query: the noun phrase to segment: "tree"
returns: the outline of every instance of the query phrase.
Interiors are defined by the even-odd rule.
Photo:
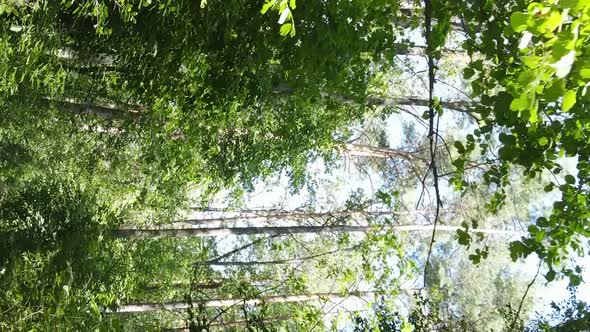
[[[437,311],[449,330],[474,331],[499,331],[508,330],[512,321],[505,322],[501,313],[504,308],[508,306],[517,307],[525,290],[528,276],[514,270],[509,261],[509,256],[501,241],[487,240],[489,256],[478,264],[477,268],[473,268],[472,257],[463,252],[454,241],[450,241],[438,244],[431,257],[432,268],[428,270],[431,274],[427,276],[428,292],[427,296],[437,307]],[[524,317],[529,313],[533,303],[529,296],[520,314]]]
[[[433,229],[433,225],[384,225],[364,226],[342,225],[327,225],[323,226],[311,226],[257,227],[209,228],[172,228],[150,229],[135,229],[131,228],[117,229],[112,231],[113,236],[119,238],[147,238],[174,237],[198,237],[217,236],[235,234],[233,235],[287,234],[291,234],[329,232],[350,232],[367,233],[372,231],[387,230],[394,230],[402,232],[411,232],[428,231]],[[506,230],[482,229],[470,229],[470,231],[477,233],[482,233],[512,235],[517,234],[517,232]],[[450,231],[454,232],[464,228],[460,226],[447,226],[441,225],[438,230],[445,231]]]
[[[465,24],[469,37],[463,46],[469,54],[479,53],[484,58],[472,62],[464,72],[464,77],[470,80],[472,92],[482,103],[474,110],[482,117],[482,126],[469,136],[467,146],[459,149],[463,156],[455,162],[459,172],[463,171],[465,158],[478,146],[484,155],[490,152],[487,139],[494,135],[499,135],[498,159],[484,177],[485,183],[497,186],[496,201],[501,202],[505,188],[509,185],[508,175],[515,164],[521,166],[524,175],[532,178],[540,176],[545,172],[555,175],[544,189],[549,192],[558,188],[562,196],[555,204],[549,216],[539,216],[535,225],[529,226],[530,235],[510,244],[513,259],[535,253],[544,260],[551,270],[545,277],[552,281],[557,272],[570,278],[571,285],[580,284],[580,278],[574,269],[560,264],[571,250],[581,254],[581,237],[585,237],[585,226],[587,205],[585,185],[588,173],[586,163],[587,155],[585,102],[587,98],[587,90],[581,87],[587,82],[586,67],[587,50],[583,46],[588,40],[588,17],[584,13],[588,3],[580,1],[537,2],[528,6],[521,2],[503,1],[494,5],[470,6],[465,2],[458,3],[457,8]],[[563,156],[578,157],[577,176],[572,175],[563,162]]]
[[[165,187],[183,187],[188,182],[209,185],[212,190],[234,185],[237,179],[248,189],[253,179],[287,167],[291,169],[295,183],[301,183],[306,160],[312,157],[308,150],[330,143],[334,132],[363,113],[363,107],[347,107],[351,112],[344,112],[331,101],[317,103],[319,93],[315,87],[325,86],[325,91],[345,91],[354,98],[361,98],[370,80],[366,75],[371,59],[387,64],[384,54],[394,52],[387,40],[394,40],[388,19],[371,4],[353,2],[330,9],[324,4],[300,5],[301,19],[310,22],[297,27],[300,46],[287,46],[279,35],[268,31],[269,17],[259,15],[259,3],[234,4],[231,9],[213,3],[201,8],[194,4],[147,3],[118,5],[85,1],[80,3],[65,5],[57,3],[45,6],[6,4],[3,11],[5,52],[6,74],[16,67],[19,78],[7,75],[4,100],[41,108],[72,109],[72,101],[79,106],[75,114],[119,114],[120,119],[102,126],[115,128],[138,146],[144,164],[139,167],[146,177],[166,182]],[[277,96],[273,88],[279,84],[307,88],[289,98]],[[339,22],[350,16],[369,24],[354,27]],[[36,60],[25,63],[17,59],[32,49]],[[324,17],[339,25],[342,31],[336,32],[323,23]],[[322,41],[327,35],[340,40],[328,48]],[[112,65],[104,67],[94,59],[112,59]],[[387,12],[393,15],[398,8],[389,5]],[[109,110],[99,104],[115,105],[117,110]],[[207,31],[196,35],[195,30]],[[371,35],[368,40],[359,37]]]

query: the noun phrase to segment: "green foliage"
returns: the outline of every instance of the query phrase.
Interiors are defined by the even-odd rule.
[[[194,185],[204,187],[202,200],[223,188],[240,187],[251,189],[255,180],[283,170],[289,171],[295,186],[300,188],[305,182],[304,171],[308,161],[318,156],[310,150],[332,149],[333,135],[353,120],[359,120],[365,110],[362,106],[341,107],[339,102],[322,97],[322,93],[334,93],[362,101],[372,76],[371,66],[378,62],[390,66],[394,34],[391,30],[389,14],[395,15],[396,6],[381,6],[383,1],[365,2],[343,2],[336,6],[322,2],[305,4],[298,16],[297,45],[288,44],[270,28],[275,25],[272,17],[260,15],[260,4],[249,1],[222,3],[152,1],[62,2],[31,6],[8,2],[4,6],[0,39],[4,54],[0,66],[3,103],[19,101],[24,108],[63,109],[63,101],[74,100],[84,107],[74,119],[83,126],[105,130],[136,149],[138,164],[130,166],[143,180],[140,191],[185,190]],[[295,25],[291,13],[296,1],[268,1],[263,8],[280,12],[281,34],[295,34]],[[94,106],[109,105],[106,111],[93,111]],[[88,126],[88,122],[96,122],[98,127]]]
[[[73,329],[93,329],[101,323],[101,308],[114,305],[120,295],[112,292],[117,285],[101,274],[107,271],[108,266],[115,263],[104,246],[102,231],[118,223],[117,216],[107,208],[98,203],[94,194],[80,187],[76,182],[54,178],[30,180],[23,188],[2,197],[0,201],[0,281],[3,291],[0,301],[2,316],[0,323],[3,330],[41,330],[54,328]],[[102,284],[102,289],[94,288]]]
[[[384,332],[405,332],[404,327],[404,320],[399,312],[395,312],[382,301],[380,301],[372,305],[371,310],[373,317],[367,317],[360,314],[357,314],[352,317],[353,328],[353,332],[379,331]]]
[[[413,296],[414,302],[407,315],[402,314],[381,301],[372,306],[372,316],[368,317],[358,314],[352,316],[353,324],[353,332],[359,332],[377,331],[382,332],[420,332],[435,331],[448,332],[460,330],[467,331],[467,322],[463,321],[454,321],[446,320],[439,311],[437,305],[436,301],[417,293]]]
[[[106,208],[98,203],[93,195],[76,186],[73,181],[62,182],[57,179],[32,180],[21,191],[4,196],[0,202],[0,229],[2,241],[0,263],[6,263],[10,258],[26,252],[35,252],[52,251],[56,249],[73,252],[79,250],[76,245],[97,237],[100,231],[110,225],[116,224],[116,217]]]
[[[443,319],[452,320],[445,323],[451,330],[480,331],[501,331],[507,326],[502,317],[501,311],[508,305],[516,306],[520,302],[523,290],[529,280],[512,265],[503,241],[494,241],[488,238],[484,248],[478,248],[470,255],[453,241],[442,242],[440,238],[432,253],[431,264],[426,280],[428,287],[428,297],[433,303]],[[521,314],[525,318],[533,303],[530,298],[525,300]]]
[[[576,284],[579,278],[573,270],[563,264],[570,253],[582,254],[582,239],[588,235],[587,225],[589,198],[586,184],[589,179],[588,160],[587,103],[588,99],[586,71],[588,52],[587,44],[590,38],[590,18],[587,9],[590,4],[584,1],[543,1],[530,3],[502,1],[492,8],[490,3],[474,6],[460,5],[469,36],[463,46],[469,54],[480,52],[487,62],[486,66],[481,60],[473,61],[464,74],[469,77],[476,76],[470,83],[473,95],[478,96],[482,105],[475,110],[482,118],[479,129],[473,134],[483,154],[487,154],[490,135],[498,133],[500,142],[497,158],[484,176],[485,182],[497,189],[487,209],[495,212],[505,199],[504,189],[510,184],[508,180],[513,165],[522,165],[524,175],[533,178],[549,172],[556,176],[573,171],[564,168],[563,157],[578,157],[576,175],[566,174],[556,184],[553,180],[545,189],[550,192],[556,186],[562,193],[548,217],[538,216],[535,227],[529,228],[530,236],[510,245],[513,260],[535,253],[545,261],[550,268],[570,278],[571,284]],[[476,33],[481,33],[481,37],[474,38]],[[507,18],[506,9],[511,14]]]
[[[270,9],[276,10],[280,15],[278,22],[281,26],[280,31],[280,36],[287,36],[294,37],[296,32],[295,31],[295,25],[294,20],[292,14],[292,10],[296,8],[296,0],[268,0],[263,6],[260,13],[264,14]]]

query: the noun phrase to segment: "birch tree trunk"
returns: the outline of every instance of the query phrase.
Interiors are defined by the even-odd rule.
[[[195,301],[193,305],[201,304],[206,307],[228,307],[243,304],[248,305],[271,304],[282,303],[305,302],[321,300],[343,300],[351,297],[364,298],[368,298],[375,295],[375,291],[352,292],[348,297],[343,297],[341,293],[318,293],[306,295],[280,295],[268,296],[258,299],[220,299],[204,300],[199,302]],[[123,313],[146,312],[162,310],[181,310],[189,308],[189,304],[184,302],[167,302],[161,303],[151,302],[149,303],[145,302],[143,303],[128,304],[120,306],[116,311],[106,311],[108,312]]]
[[[222,280],[210,280],[212,281],[207,281],[195,283],[191,283],[190,281],[175,281],[168,285],[166,284],[151,284],[143,288],[147,291],[157,291],[169,287],[179,288],[190,287],[194,289],[215,289],[221,287],[223,283]]]
[[[116,70],[114,56],[105,53],[101,53],[83,61],[77,56],[76,52],[68,48],[57,49],[55,56],[67,65],[84,68],[92,67],[105,69]],[[396,55],[409,56],[424,56],[426,53],[427,47],[418,45],[409,47],[407,44],[397,43],[394,46]],[[454,49],[444,48],[442,52],[457,56],[466,57],[466,53],[460,49]]]
[[[420,156],[416,153],[403,150],[370,146],[355,144],[345,144],[343,151],[343,153],[354,156],[365,157],[386,158],[390,158],[395,157],[412,161],[418,160],[427,162],[428,160]]]
[[[222,223],[245,221],[256,223],[261,223],[282,220],[287,220],[291,219],[296,220],[307,220],[333,218],[341,217],[362,218],[384,216],[394,214],[390,211],[341,211],[319,212],[297,211],[275,211],[271,212],[255,212],[257,213],[248,212],[249,216],[240,215],[229,217],[206,218],[200,219],[188,219],[172,224],[174,225],[189,226],[187,225],[214,227],[220,227]]]
[[[126,117],[138,118],[142,112],[146,112],[146,108],[140,105],[132,105],[126,106],[130,110],[126,111],[116,105],[100,105],[88,104],[72,100],[50,100],[46,99],[47,102],[51,102],[60,110],[71,113],[81,115],[94,115],[108,119]],[[429,100],[417,97],[407,97],[385,98],[372,97],[366,99],[366,106],[382,106],[386,107],[403,106],[426,107]],[[441,101],[440,103],[443,108],[461,112],[470,113],[470,109],[476,104],[468,101]],[[334,96],[323,93],[324,98],[332,98],[344,104],[355,104],[357,102],[345,96]],[[276,88],[273,92],[280,95],[291,95],[295,92],[289,88]]]
[[[145,239],[170,238],[203,237],[216,237],[232,235],[260,235],[264,234],[271,235],[296,234],[313,234],[331,232],[366,233],[373,231],[386,230],[394,230],[402,232],[417,232],[432,231],[434,225],[392,225],[370,226],[346,225],[327,225],[323,226],[294,226],[244,227],[223,228],[219,227],[210,228],[206,227],[198,228],[150,228],[146,229],[130,228],[124,228],[113,230],[111,233],[114,238]],[[521,235],[525,233],[508,230],[484,229],[470,229],[469,232],[500,235]],[[460,226],[437,225],[437,231],[442,231],[453,232],[464,228]]]

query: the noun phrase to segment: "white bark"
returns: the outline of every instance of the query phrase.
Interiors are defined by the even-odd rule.
[[[395,149],[378,147],[369,146],[356,144],[345,144],[343,151],[346,154],[354,156],[365,157],[388,158],[399,158],[411,161],[419,160],[426,161],[426,159],[420,156],[416,153],[403,150],[399,149]]]
[[[307,302],[321,300],[340,300],[350,297],[367,298],[374,296],[376,292],[370,291],[353,292],[348,297],[344,297],[339,293],[320,293],[305,295],[283,295],[269,296],[258,299],[220,299],[206,300],[199,302],[195,301],[194,305],[201,304],[207,307],[226,307],[244,304],[249,305],[271,304],[278,303]],[[163,303],[141,303],[122,305],[114,312],[121,313],[146,312],[161,310],[181,310],[186,309],[190,306],[184,302],[167,302]]]
[[[401,232],[419,232],[432,231],[435,225],[392,225],[370,226],[336,225],[330,225],[326,226],[298,226],[270,227],[241,227],[223,228],[219,227],[211,228],[149,228],[145,229],[131,228],[123,228],[112,231],[113,236],[119,238],[149,239],[162,238],[210,237],[217,237],[233,235],[260,235],[265,234],[270,235],[293,234],[308,234],[332,232],[367,233],[372,231],[389,230],[393,230]],[[509,230],[483,229],[478,228],[468,230],[473,233],[482,233],[492,235],[507,235],[509,236],[525,234],[522,232],[518,232]],[[464,228],[460,226],[437,225],[437,231],[449,232],[453,232]]]

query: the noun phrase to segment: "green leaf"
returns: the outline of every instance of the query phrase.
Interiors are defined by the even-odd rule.
[[[570,184],[574,184],[575,182],[576,181],[574,176],[568,174],[568,175],[565,176],[564,179],[566,182],[566,183]]]
[[[569,111],[574,105],[576,102],[576,91],[573,89],[569,89],[571,90],[566,91],[563,97],[562,106],[562,110],[565,112]]]
[[[535,234],[535,240],[538,242],[542,242],[544,240],[545,236],[546,235],[544,231],[540,230]]]
[[[576,36],[571,32],[566,30],[558,33],[556,37],[557,37],[551,49],[551,55],[552,59],[556,61],[560,59],[574,49],[575,45]]]
[[[296,0],[290,0],[290,5],[289,5],[291,9],[295,9],[296,7]]]
[[[570,280],[568,288],[569,287],[576,287],[580,285],[582,281],[581,277],[577,275],[570,275]]]
[[[518,98],[514,98],[510,104],[510,109],[514,111],[521,111],[526,109],[528,105],[527,95],[523,92]]]
[[[549,282],[553,281],[555,278],[556,274],[554,270],[549,270],[545,276],[545,279]]]
[[[559,1],[559,7],[564,9],[571,8],[569,9],[579,10],[587,7],[590,6],[590,0],[563,0]]]
[[[276,1],[277,0],[273,0],[266,2],[263,6],[261,10],[261,14],[265,14],[271,7],[273,7]]]
[[[545,29],[550,31],[551,32],[553,31],[562,24],[563,20],[563,19],[562,15],[558,12],[556,11],[552,11],[548,18],[546,20],[543,25],[544,25]]]
[[[474,265],[478,265],[480,263],[481,259],[480,255],[472,254],[471,253],[468,257],[470,261],[471,260]]]
[[[403,322],[403,323],[402,327],[401,332],[411,332],[413,331],[413,327],[410,323],[406,322]]]
[[[582,78],[589,79],[590,77],[590,69],[586,68],[585,69],[581,69],[579,73]]]
[[[380,190],[376,193],[376,197],[380,200],[386,205],[390,207],[392,206],[392,198],[390,194]]]
[[[473,68],[468,67],[464,69],[463,74],[463,78],[465,79],[469,79],[474,76],[475,72]]]
[[[471,239],[470,235],[465,231],[461,229],[458,229],[457,232],[456,236],[459,244],[466,246],[469,246]]]
[[[548,220],[544,217],[539,217],[536,222],[538,226],[543,227],[548,227],[550,224]],[[545,188],[547,188],[546,186]]]
[[[290,33],[292,28],[292,24],[290,23],[286,23],[282,25],[280,29],[280,34],[281,36],[285,36],[289,34]]]
[[[512,28],[515,32],[520,32],[524,31],[527,27],[527,22],[529,17],[528,13],[516,12],[511,15],[510,19],[510,23]]]
[[[539,230],[537,226],[535,225],[529,225],[527,229],[531,234],[536,234]]]
[[[465,148],[462,143],[462,142],[459,141],[455,141],[454,144],[455,148],[456,148],[458,153],[462,154],[466,152]]]
[[[482,258],[487,259],[488,257],[488,248],[487,245],[483,251],[481,251],[481,254]]]
[[[539,138],[538,142],[540,146],[545,146],[547,145],[549,141],[547,137],[543,137]]]
[[[528,67],[533,68],[538,66],[542,59],[540,56],[522,56],[521,59],[524,64]]]
[[[531,69],[530,70],[526,70],[521,72],[518,76],[518,81],[523,87],[527,86],[531,84],[537,85],[538,83],[538,79],[539,73],[537,70]]]
[[[565,89],[565,83],[564,79],[559,79],[555,80],[552,80],[549,84],[549,85],[545,87],[543,97],[548,101],[554,101],[558,100],[561,96],[563,96]]]
[[[554,183],[550,183],[544,187],[544,191],[546,192],[550,192],[555,188],[555,184]]]

